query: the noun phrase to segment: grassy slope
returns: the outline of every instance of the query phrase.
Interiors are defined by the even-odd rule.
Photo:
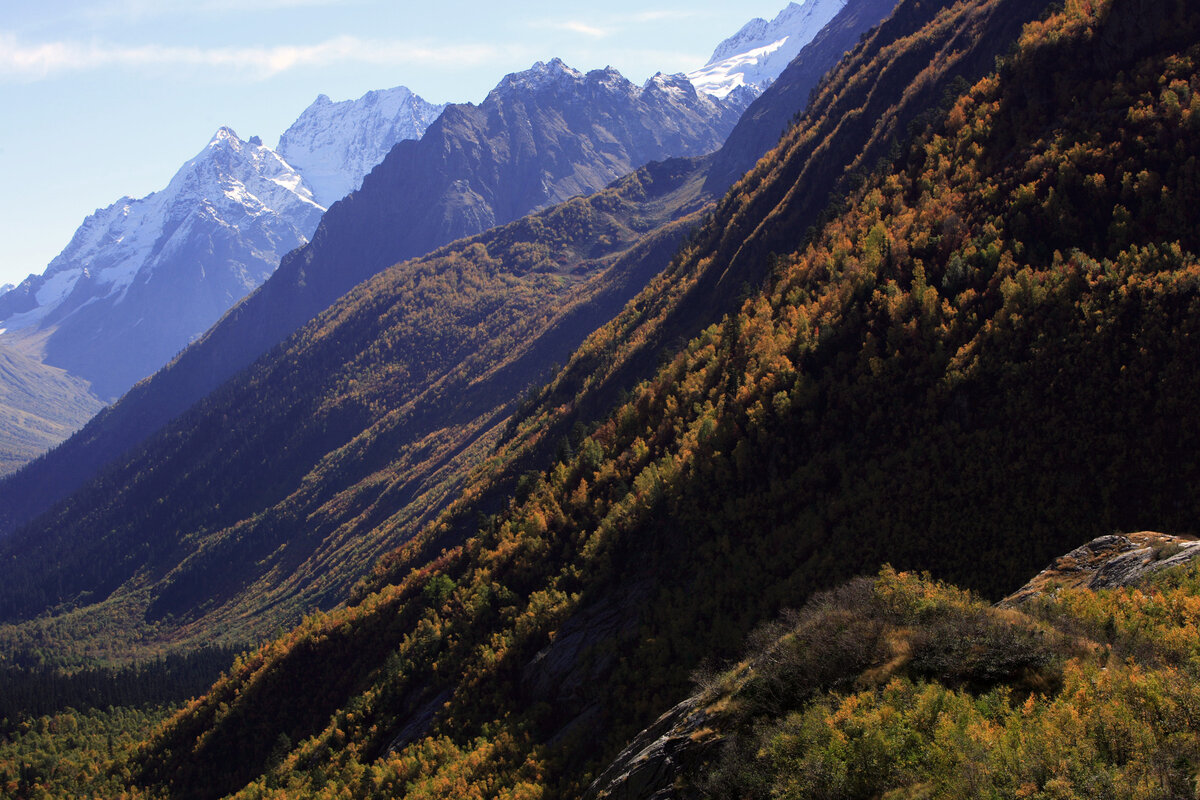
[[[104,406],[90,391],[85,381],[70,377],[62,370],[44,365],[20,351],[16,346],[7,342],[0,344],[0,477],[13,472],[65,439]]]

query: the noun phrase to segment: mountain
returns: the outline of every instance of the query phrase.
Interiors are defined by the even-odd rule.
[[[797,109],[804,108],[813,92],[832,65],[853,47],[863,35],[890,15],[896,5],[896,0],[860,0],[846,3],[827,25],[815,36],[745,111],[711,166],[706,181],[706,189],[718,195],[724,192],[754,166],[758,159],[778,142],[780,132],[786,130],[794,121]]]
[[[90,382],[96,394],[110,400],[153,371],[211,325],[234,303],[270,275],[283,254],[306,242],[324,210],[303,186],[301,175],[262,143],[241,141],[230,128],[220,128],[206,147],[179,170],[165,189],[138,200],[125,198],[87,218],[70,243],[41,276],[32,276],[0,299],[0,322],[12,337],[25,330],[50,333],[45,342],[46,361]]]
[[[323,211],[302,184],[302,177],[275,153],[258,143],[241,141],[230,128],[220,128],[206,147],[180,169],[165,189],[138,200],[126,198],[90,216],[42,275],[32,276],[0,299],[0,323],[11,337],[24,330],[50,333],[45,343],[46,361],[90,382],[97,395],[112,399],[153,371],[216,321],[226,309],[269,276],[284,253],[307,241]]]
[[[504,390],[487,396],[487,405],[456,407],[448,401],[462,391],[448,388],[497,352],[480,346],[477,334],[449,333],[440,358],[430,362],[419,347],[387,369],[407,378],[391,384],[372,375],[387,349],[378,352],[372,336],[401,342],[418,328],[404,315],[392,323],[377,322],[381,312],[362,312],[350,329],[307,334],[235,381],[136,452],[118,462],[53,515],[43,518],[7,543],[3,552],[20,555],[21,571],[11,575],[3,600],[8,613],[23,617],[62,600],[82,605],[118,590],[141,591],[149,577],[157,615],[207,617],[206,625],[271,625],[276,617],[247,613],[247,604],[279,615],[336,597],[337,585],[366,565],[361,556],[331,558],[340,546],[321,542],[336,532],[336,541],[380,543],[409,537],[429,514],[454,496],[442,488],[426,497],[442,481],[430,464],[453,482],[470,463],[472,441],[484,446],[481,423],[509,405],[524,382],[557,356],[523,362],[523,379],[508,378]],[[630,327],[608,338],[604,346],[588,345],[567,365],[545,403],[602,414],[606,404],[655,369],[667,342],[696,335],[734,301],[734,294],[712,284],[726,267],[698,270],[677,260],[648,288]],[[644,252],[657,253],[672,240],[653,235],[653,215],[691,211],[702,198],[695,181],[702,181],[707,161],[668,169],[666,182],[658,170],[634,176],[586,204],[569,203],[554,214],[554,227],[536,219],[497,232],[509,255],[456,247],[478,269],[495,270],[492,260],[543,263],[553,272],[569,264],[545,243],[594,241],[588,249],[628,247],[630,232],[650,232]],[[34,491],[25,481],[49,466],[64,471],[83,462],[76,447],[87,447],[91,434],[120,435],[163,406],[152,401],[156,387],[188,356],[137,389],[57,452],[4,485],[15,508]],[[831,167],[838,160],[849,170],[860,153],[881,144],[860,129],[846,129],[833,137],[841,144],[831,151],[802,148],[788,154],[789,161]],[[854,66],[894,86],[907,86],[917,59],[897,59],[893,45],[879,51],[866,49]],[[545,323],[525,312],[504,323],[520,327],[522,350],[552,345],[560,356],[587,331],[578,327],[565,339],[560,328],[547,328],[549,340],[530,333]],[[843,109],[823,104],[811,111],[816,131],[853,109],[865,116],[880,97],[841,90],[828,93]],[[389,293],[406,315],[422,311],[400,292],[412,286],[413,277],[445,264],[440,251],[429,261],[393,267]],[[944,59],[947,83],[971,60],[990,64],[989,49],[1003,46],[1004,25],[993,24],[994,37],[979,37],[981,50],[957,47],[955,56]],[[619,292],[634,291],[668,260],[654,264],[641,254],[627,264]],[[705,227],[703,245],[724,252],[729,238],[750,226],[738,212],[733,223]],[[312,519],[324,507],[326,523],[291,543],[286,566],[266,556],[305,528],[296,515]],[[875,46],[916,32],[929,20],[919,14],[900,18],[874,41]],[[227,587],[212,579],[214,569],[232,579],[228,564],[234,553],[255,552],[242,562],[257,565]],[[936,83],[887,115],[900,123],[917,115],[925,96],[941,96]],[[390,503],[395,518],[382,539],[364,525]],[[836,185],[814,182],[803,200],[813,221],[822,206],[817,199]],[[575,419],[568,417],[549,428],[536,452],[569,433]],[[346,454],[378,439],[392,444],[372,446],[373,460],[354,467]],[[363,298],[380,291],[364,286],[347,296],[344,308],[376,308]],[[297,387],[269,403],[253,400],[271,382]],[[331,383],[310,384],[305,364],[318,360]],[[764,261],[749,256],[740,278],[759,281]],[[188,467],[188,459],[221,439],[220,455]],[[593,325],[622,297],[609,290],[606,303],[593,302]],[[285,602],[257,583],[268,573],[289,593]],[[585,220],[610,208],[632,208],[600,226]],[[316,570],[304,554],[309,546],[319,546],[328,566]],[[955,42],[950,28],[925,45],[935,52]],[[389,399],[360,400],[355,386],[390,392]],[[62,571],[72,573],[50,597],[46,575]],[[491,504],[512,488],[501,480],[485,492]],[[384,418],[397,401],[414,409],[390,421]],[[786,170],[771,176],[770,184],[790,185],[794,175]],[[270,482],[240,480],[246,470],[273,477]],[[340,305],[329,312],[331,320],[350,319]],[[431,451],[412,450],[420,441],[439,442]],[[1021,20],[1015,13],[1007,31],[1013,35]],[[354,240],[348,236],[340,252],[353,252]],[[337,363],[351,365],[346,376],[332,368]],[[236,409],[253,405],[260,413],[245,415]],[[145,538],[159,531],[170,532],[154,543]],[[759,190],[753,201],[756,206],[771,193]],[[316,355],[315,342],[335,350]],[[334,408],[350,409],[321,422]],[[365,195],[383,167],[366,181]],[[196,495],[195,485],[210,487],[205,495]],[[192,556],[175,537],[191,542]],[[130,518],[127,508],[149,509]],[[362,497],[362,503],[345,504],[350,496]],[[360,519],[363,508],[380,509]],[[386,453],[405,453],[399,461]]]
[[[104,405],[90,391],[86,383],[17,350],[0,338],[0,475],[7,475],[64,439],[80,427]]]
[[[366,94],[357,100],[334,103],[323,95],[283,134],[279,153],[264,147],[256,136],[243,143],[230,128],[221,128],[206,148],[179,171],[166,189],[139,200],[125,198],[89,217],[46,271],[0,292],[0,331],[13,345],[89,383],[95,395],[110,401],[163,365],[213,324],[226,310],[269,276],[285,253],[307,242],[326,206],[358,186],[363,176],[402,138],[418,138],[440,110],[403,87]],[[50,421],[43,433],[44,450],[80,425],[71,417]],[[0,433],[0,447],[34,456],[29,439]]]
[[[705,66],[686,75],[698,91],[722,98],[730,96],[755,97],[768,87],[800,52],[847,4],[847,0],[803,0],[799,3],[792,2],[769,22],[760,18],[753,19],[731,37],[719,44]]]
[[[667,270],[572,357],[604,366],[607,341],[622,339],[682,275],[731,268],[723,237],[774,244],[764,284],[750,287],[734,312],[659,356],[654,372],[516,484],[498,509],[478,505],[486,490],[468,483],[451,512],[381,562],[344,608],[316,616],[245,656],[210,692],[166,725],[136,760],[142,782],[175,798],[280,793],[579,796],[634,736],[689,694],[688,675],[705,660],[736,659],[751,628],[882,561],[941,574],[998,599],[1078,542],[1150,519],[1171,532],[1194,526],[1200,433],[1197,317],[1200,238],[1188,215],[1197,187],[1186,178],[1200,140],[1183,133],[1200,112],[1193,72],[1200,15],[1191,3],[1119,0],[1054,10],[1033,2],[907,0],[835,70],[786,139],[725,197]],[[930,731],[942,777],[968,781],[994,766],[1022,777],[994,795],[1058,791],[1094,776],[1161,775],[1166,796],[1189,790],[1193,765],[1173,744],[1194,740],[1189,709],[1194,636],[1145,636],[1149,616],[1182,635],[1193,623],[1132,595],[1131,619],[1110,606],[1077,606],[1096,631],[1095,648],[1077,644],[1080,628],[1067,624],[1062,641],[1038,625],[920,582],[896,581],[882,580],[816,605],[812,648],[802,639],[786,661],[803,682],[793,697],[768,684],[751,698],[782,705],[815,700],[815,711],[741,753],[775,760],[781,795],[807,796],[797,775],[837,796],[883,796],[898,777],[914,796],[931,788],[905,769],[925,762],[913,731]],[[890,159],[873,165],[822,218],[803,224],[802,162],[839,152],[843,128],[826,144],[810,145],[828,111],[854,95],[868,108],[885,92],[902,107],[919,93],[898,77],[924,73],[928,115]],[[574,392],[540,391],[496,456],[556,425],[592,389],[576,382]],[[1177,666],[1149,684],[1123,653],[1142,653],[1148,666],[1169,650]],[[1134,723],[1155,758],[1104,748]],[[787,748],[837,725],[811,759]],[[1067,733],[1101,748],[1042,752]],[[1106,699],[1102,712],[1077,699],[1093,683]],[[1019,46],[998,65],[984,54],[1007,50],[1019,32]],[[725,795],[771,797],[769,784]],[[970,784],[953,783],[944,796],[972,796]],[[863,693],[843,706],[829,691]],[[1023,724],[1048,724],[1026,740]],[[985,74],[964,78],[977,58]]]
[[[429,103],[402,85],[391,89],[372,91],[353,101],[332,102],[328,96],[321,94],[280,137],[276,152],[303,176],[317,203],[327,207],[361,186],[363,177],[380,162],[398,141],[419,138],[445,107]]]
[[[1033,0],[905,0],[830,73],[784,139],[720,200],[685,218],[703,179],[703,160],[652,165],[606,190],[381,272],[169,429],[90,488],[89,513],[63,513],[58,522],[90,528],[98,542],[48,523],[26,544],[69,562],[48,580],[22,551],[1,557],[6,608],[19,607],[30,588],[67,604],[0,633],[32,661],[67,634],[115,643],[141,622],[151,647],[257,570],[310,557],[314,575],[414,521],[418,533],[381,559],[340,605],[238,656],[211,689],[121,751],[74,716],[13,727],[13,737],[42,744],[42,758],[11,758],[2,775],[20,790],[73,779],[56,770],[75,752],[84,784],[58,794],[144,793],[174,798],[293,796],[567,797],[1186,796],[1195,792],[1196,756],[1196,568],[1163,570],[1135,589],[1098,592],[1062,585],[1019,608],[992,609],[976,595],[896,570],[922,569],[998,600],[1059,553],[1111,531],[1193,527],[1200,438],[1200,234],[1195,225],[1200,13],[1188,0],[1118,0],[1050,6]],[[655,276],[520,403],[481,417],[478,458],[462,459],[422,409],[476,411],[514,375],[498,354],[561,341],[554,324],[577,264],[594,279],[580,248]],[[149,616],[141,592],[107,594],[106,579],[131,568],[175,591]],[[276,492],[280,466],[319,461],[284,504],[260,517],[245,497]],[[727,736],[675,785],[656,784],[665,756]],[[669,198],[668,229],[637,240],[640,213]],[[1184,545],[1166,538],[1129,551],[1140,561],[1174,559]],[[222,537],[211,536],[222,515],[242,517]],[[691,675],[706,689],[694,711]]]
[[[700,190],[709,158],[649,165],[586,201],[578,199],[419,260],[397,265],[355,289],[303,331],[103,474],[54,513],[13,537],[4,551],[19,556],[26,574],[14,577],[4,601],[6,610],[20,616],[63,599],[83,607],[102,595],[140,596],[139,607],[158,623],[159,635],[177,635],[174,620],[189,619],[184,635],[254,636],[306,608],[328,604],[369,567],[370,557],[408,537],[454,495],[453,490],[501,432],[497,425],[525,387],[611,315],[668,262],[684,223],[660,225],[699,209],[706,199]],[[80,464],[77,446],[96,430],[121,432],[122,409],[151,396],[162,373],[99,417],[82,435],[5,485],[12,490],[48,467]],[[478,275],[479,291],[464,293],[461,304],[421,287],[451,267]],[[43,591],[42,570],[72,572],[54,600]],[[520,91],[524,80],[541,89],[543,75],[513,75],[499,91]],[[362,526],[387,507],[392,522],[376,532]],[[81,608],[76,619],[108,614],[114,604]],[[260,398],[269,384],[296,387],[266,402]],[[188,465],[191,457],[211,446],[223,455]],[[495,294],[501,278],[512,281],[512,299]],[[471,326],[448,321],[471,319],[490,303],[495,307]],[[245,470],[272,477],[269,481],[244,481]],[[424,332],[421,317],[448,319]],[[643,92],[671,83],[660,75]],[[405,293],[419,289],[429,308]],[[381,369],[396,376],[385,381],[373,373]],[[379,349],[380,339],[404,344]],[[312,529],[300,519],[325,521]],[[382,168],[367,179],[364,195]],[[133,506],[150,511],[130,517]],[[316,360],[327,366],[310,373]]]
[[[736,121],[741,108],[698,93],[683,76],[656,75],[639,88],[611,69],[582,74],[557,60],[505,77],[480,105],[449,105],[420,140],[400,141],[357,191],[330,207],[308,245],[288,255],[266,283],[227,313],[220,322],[145,385],[136,388],[72,442],[0,489],[2,528],[9,531],[79,485],[86,477],[204,396],[365,279],[392,264],[580,194],[592,193],[647,162],[679,155],[699,155],[719,148]]]

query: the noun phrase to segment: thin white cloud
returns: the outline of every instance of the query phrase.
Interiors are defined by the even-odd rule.
[[[530,27],[546,29],[562,30],[594,38],[603,38],[611,34],[611,30],[576,20],[554,21],[544,20],[530,23]]]
[[[68,41],[24,44],[11,34],[0,33],[0,78],[34,80],[67,72],[92,70],[113,67],[139,68],[150,67],[203,67],[227,70],[259,78],[268,78],[298,67],[325,66],[341,63],[359,63],[379,65],[435,64],[449,66],[475,66],[510,55],[513,49],[484,44],[440,45],[400,40],[371,40],[350,36],[340,36],[316,44],[257,47],[220,47],[212,48],[152,45],[122,45],[99,42],[84,43]]]
[[[345,4],[356,0],[195,0],[191,2],[173,2],[162,0],[111,0],[83,10],[84,16],[94,19],[125,19],[129,20],[178,15],[215,14],[230,12],[248,13]]]
[[[700,16],[699,12],[692,10],[648,10],[633,14],[629,19],[634,22],[641,23],[677,19],[685,19]]]
[[[608,37],[632,25],[641,25],[649,23],[690,18],[700,15],[695,10],[664,9],[658,10],[646,10],[630,14],[608,16],[602,24],[595,24],[574,19],[568,20],[537,20],[527,23],[530,28],[550,29],[566,31],[598,39]]]

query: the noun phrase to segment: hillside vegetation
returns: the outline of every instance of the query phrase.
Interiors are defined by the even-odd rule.
[[[517,396],[640,288],[679,242],[686,223],[668,224],[697,206],[698,162],[676,161],[646,167],[612,188],[395,267],[368,281],[274,353],[205,401],[32,526],[0,542],[0,615],[18,623],[53,607],[56,615],[0,630],[6,650],[20,653],[49,636],[69,649],[104,658],[135,656],[139,645],[155,652],[160,641],[255,641],[312,609],[335,605],[378,556],[402,542],[451,497],[462,473],[485,454]]]
[[[85,381],[70,376],[62,370],[47,366],[28,356],[19,346],[5,339],[0,345],[0,476],[10,474],[65,439],[103,407],[103,403],[93,394]]]
[[[833,72],[777,147],[716,206],[659,277],[580,347],[550,386],[526,396],[516,416],[492,415],[473,463],[434,504],[408,506],[362,478],[389,467],[397,440],[370,435],[336,451],[314,438],[318,467],[300,491],[348,474],[346,490],[280,525],[312,533],[332,510],[355,522],[312,549],[312,564],[353,529],[389,542],[400,513],[446,508],[377,564],[348,600],[240,656],[206,694],[189,702],[130,756],[114,756],[110,772],[137,794],[174,798],[391,797],[540,798],[580,796],[641,730],[686,696],[696,667],[736,659],[754,627],[863,572],[868,574],[758,637],[746,667],[718,673],[710,688],[730,723],[690,777],[692,789],[722,796],[885,796],[1173,797],[1193,794],[1200,753],[1194,732],[1197,572],[1166,571],[1149,587],[1095,593],[1073,588],[1011,612],[986,607],[1059,554],[1114,529],[1188,533],[1197,518],[1200,430],[1200,230],[1192,219],[1200,197],[1200,10],[1186,0],[1072,0],[1048,10],[1021,0],[906,1]],[[431,375],[444,348],[403,348],[367,325],[365,386],[349,385],[331,321],[384,316],[409,294],[363,290],[296,339],[305,349],[263,364],[263,379],[318,375],[333,389],[311,401],[330,432],[372,404],[387,421],[405,401],[391,377]],[[188,568],[288,562],[291,544],[271,552],[270,513],[219,536],[168,574],[146,610],[167,626],[188,594]],[[434,300],[479,281],[538,287],[568,280],[558,268],[521,284],[489,270],[492,238],[445,250],[456,284],[412,261],[376,279],[430,286]],[[247,448],[235,477],[271,476],[267,447]],[[9,631],[15,642],[71,620],[50,618]],[[491,372],[482,367],[443,396],[458,399]],[[11,613],[32,614],[15,590],[4,596]],[[184,464],[211,453],[211,427]],[[190,482],[170,470],[144,480],[178,480],[181,499]],[[297,445],[323,431],[295,421]],[[292,445],[275,430],[260,441]],[[406,477],[386,472],[396,492]]]
[[[753,230],[760,242],[794,243],[768,260],[769,285],[681,349],[594,430],[563,448],[556,464],[521,483],[510,507],[483,521],[469,541],[439,552],[460,513],[385,560],[350,608],[316,617],[243,659],[212,691],[169,724],[141,760],[141,779],[176,796],[313,796],[345,790],[353,796],[568,796],[580,793],[608,756],[686,691],[687,674],[701,659],[733,655],[747,630],[779,608],[885,560],[928,569],[995,596],[1079,541],[1144,520],[1178,533],[1193,523],[1197,433],[1197,230],[1186,220],[1195,200],[1197,14],[1187,3],[1109,2],[1075,2],[1026,28],[1015,54],[950,105],[943,118],[861,186],[811,236],[786,226],[794,193],[775,183],[795,173],[793,145],[811,133],[804,120],[716,212],[708,231]],[[941,28],[982,20],[1002,4],[982,2],[948,8],[911,38],[918,48]],[[718,258],[702,236],[680,264]],[[199,786],[218,763],[227,769],[223,783]]]
[[[757,632],[756,646],[738,666],[715,678],[694,702],[704,719],[703,744],[680,759],[689,762],[677,777],[681,796],[742,799],[778,797],[828,798],[1095,798],[1186,797],[1195,793],[1200,741],[1195,720],[1200,572],[1194,563],[1155,577],[1150,584],[1094,592],[1081,588],[1060,591],[1020,610],[998,610],[951,586],[888,570],[815,597],[802,611]]]

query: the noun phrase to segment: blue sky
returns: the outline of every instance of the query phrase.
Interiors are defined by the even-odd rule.
[[[44,270],[86,215],[126,195],[139,197],[164,187],[177,168],[203,148],[219,125],[230,125],[244,138],[258,134],[270,145],[320,92],[338,101],[402,83],[432,102],[479,102],[503,75],[556,56],[580,70],[612,65],[638,83],[657,71],[685,71],[702,66],[717,43],[754,16],[772,18],[787,0],[746,0],[740,3],[673,0],[606,0],[602,2],[522,2],[333,0],[0,0],[0,275],[0,285]]]

